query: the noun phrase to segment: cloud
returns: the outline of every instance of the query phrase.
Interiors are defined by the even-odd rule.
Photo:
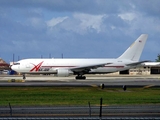
[[[70,31],[80,34],[86,34],[88,31],[93,30],[97,31],[97,33],[101,31],[102,23],[103,25],[103,19],[107,16],[105,15],[96,15],[86,14],[78,13],[74,13],[73,16],[69,16],[63,17],[52,18],[51,20],[47,21],[47,25],[53,29],[50,30],[53,30],[52,32],[56,32],[54,30],[59,28],[60,29],[67,30],[65,31]]]
[[[84,14],[80,13],[80,14],[77,13],[73,15],[74,18],[80,20],[81,22],[79,27],[83,30],[85,30],[89,28],[90,29],[94,29],[98,32],[102,31],[101,30],[101,26],[103,22],[103,18],[107,16],[105,15],[98,15]]]
[[[154,56],[159,53],[159,33],[160,29],[159,0],[150,0],[146,1],[140,0],[113,0],[81,0],[83,1],[75,0],[70,0],[69,2],[65,0],[29,0],[16,0],[12,1],[6,0],[0,0],[0,43],[0,49],[3,54],[0,54],[7,62],[8,54],[14,53],[22,57],[21,58],[46,56],[50,53],[55,57],[60,57],[63,52],[65,57],[118,57],[140,34],[145,33],[149,33],[149,38],[143,55],[143,59],[155,59]],[[154,51],[153,48],[149,44],[154,45]]]
[[[50,20],[46,22],[48,27],[53,27],[58,24],[62,22],[69,17],[59,17],[57,18],[53,18]]]
[[[124,13],[117,15],[122,18],[121,19],[129,21],[135,20],[133,19],[136,18],[136,14],[134,13]]]

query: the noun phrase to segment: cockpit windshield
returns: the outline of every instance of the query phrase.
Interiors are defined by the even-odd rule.
[[[12,65],[20,65],[20,63],[15,63]]]

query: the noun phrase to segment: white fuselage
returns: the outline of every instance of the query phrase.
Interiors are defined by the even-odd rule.
[[[50,73],[55,74],[57,73],[57,69],[69,69],[77,67],[86,66],[94,65],[98,64],[111,63],[111,64],[106,65],[103,67],[99,67],[95,69],[91,69],[88,74],[103,73],[107,73],[121,71],[126,70],[132,68],[128,66],[125,65],[129,63],[136,62],[134,61],[127,60],[113,59],[23,59],[25,60],[18,61],[17,64],[12,66],[12,69],[18,71],[16,72],[25,73]]]

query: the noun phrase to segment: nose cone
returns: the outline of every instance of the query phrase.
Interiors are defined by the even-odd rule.
[[[18,71],[18,66],[16,65],[12,65],[11,68],[12,70],[17,71]]]

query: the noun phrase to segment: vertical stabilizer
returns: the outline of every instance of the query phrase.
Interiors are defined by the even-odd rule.
[[[148,37],[148,35],[147,34],[144,34],[140,35],[140,36],[126,51],[117,59],[128,59],[134,61],[139,61],[141,55],[144,48],[144,46]]]

